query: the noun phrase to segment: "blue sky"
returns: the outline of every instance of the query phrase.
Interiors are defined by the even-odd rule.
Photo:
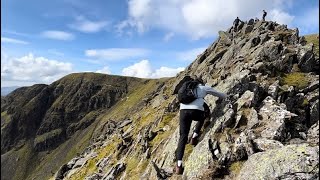
[[[301,35],[306,34],[319,33],[319,0],[313,0],[208,0],[118,0],[114,1],[100,0],[57,0],[53,1],[35,0],[1,0],[1,86],[20,86],[31,85],[35,83],[44,83],[48,84],[72,72],[98,72],[110,74],[133,76],[145,78],[154,78],[174,76],[186,67],[216,39],[219,30],[225,30],[231,26],[235,17],[245,20],[256,17],[260,18],[262,9],[268,10],[267,20],[271,20],[286,24],[291,28],[298,27]]]

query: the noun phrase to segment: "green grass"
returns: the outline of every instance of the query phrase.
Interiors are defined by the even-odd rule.
[[[35,139],[35,143],[38,143],[46,141],[46,140],[60,135],[63,131],[60,127],[59,129],[56,129],[51,131],[47,133],[45,133],[36,137]]]
[[[183,161],[187,161],[188,157],[189,157],[193,150],[193,145],[189,144],[186,144],[185,150],[184,153]]]
[[[159,124],[158,127],[160,129],[164,127],[172,121],[172,120],[176,115],[176,113],[168,113],[164,115],[163,118]]]
[[[313,43],[314,45],[314,52],[318,58],[319,56],[319,39],[317,37],[320,35],[318,34],[312,34],[308,35],[305,35],[305,36],[307,43]]]
[[[305,73],[297,72],[292,72],[294,73],[285,74],[280,81],[280,85],[284,85],[293,86],[297,87],[298,89],[302,89],[307,87],[310,83],[309,79]]]
[[[245,161],[239,161],[232,163],[229,168],[229,171],[235,174],[239,174],[242,167]]]
[[[5,112],[1,112],[1,131],[10,121],[10,115],[7,114],[7,111],[3,111]]]
[[[149,161],[147,160],[142,160],[142,162],[139,158],[135,157],[131,157],[126,160],[126,176],[133,180],[139,180],[141,175],[142,175],[144,171],[147,167],[149,163]]]

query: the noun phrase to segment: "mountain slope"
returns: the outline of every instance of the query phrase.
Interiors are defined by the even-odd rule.
[[[35,167],[39,168],[43,168],[47,166],[52,166],[56,168],[49,167],[45,176],[51,176],[50,171],[58,168],[62,162],[65,162],[85,148],[88,144],[95,125],[95,121],[99,114],[105,113],[113,105],[118,101],[126,97],[126,94],[131,92],[137,85],[147,81],[142,79],[107,75],[91,73],[80,73],[69,75],[57,81],[50,85],[35,85],[27,88],[20,88],[3,98],[1,120],[1,150],[2,156],[1,161],[9,166],[18,163],[22,169],[28,168],[29,169],[18,171],[19,175],[14,179],[20,179],[27,176],[32,169],[33,172]],[[52,158],[54,154],[48,154],[52,151],[63,158],[54,158],[52,164],[46,164],[40,167],[37,164],[48,156]],[[11,174],[14,169],[2,167],[2,172],[10,172],[1,174]],[[35,164],[34,167],[28,167],[25,163]],[[2,176],[2,179],[12,179],[8,177]]]
[[[297,29],[293,30],[274,22],[253,20],[240,24],[237,33],[230,29],[219,32],[219,38],[201,54],[182,72],[173,78],[154,80],[134,79],[131,91],[126,91],[123,96],[113,103],[107,100],[96,100],[90,105],[91,100],[111,96],[107,94],[100,94],[86,82],[80,94],[72,92],[65,96],[59,96],[60,92],[59,84],[65,79],[70,79],[71,87],[77,87],[77,82],[83,82],[83,74],[75,77],[69,76],[52,84],[52,99],[48,100],[48,107],[39,120],[40,124],[36,123],[37,131],[18,136],[9,133],[5,134],[6,144],[2,149],[1,163],[9,165],[1,168],[2,179],[11,179],[8,175],[13,174],[15,179],[23,178],[30,179],[42,179],[50,177],[54,179],[205,179],[288,179],[301,178],[310,179],[318,177],[319,139],[319,56],[315,54],[316,49],[308,42],[309,38],[300,37]],[[185,75],[200,76],[216,89],[230,95],[230,99],[222,101],[210,95],[205,99],[211,110],[211,116],[204,125],[199,143],[195,147],[187,145],[184,158],[185,171],[181,177],[171,173],[175,163],[175,152],[179,136],[178,120],[179,116],[179,104],[173,91]],[[13,119],[7,118],[13,116],[9,107],[27,107],[26,103],[32,107],[38,106],[28,102],[38,102],[32,95],[33,91],[29,90],[22,93],[30,93],[29,99],[20,98],[19,102],[12,101],[2,106],[2,118],[10,120],[4,120],[4,129]],[[16,166],[21,169],[22,175],[15,175],[12,168]],[[91,74],[94,78],[90,82],[96,84],[96,74]],[[26,162],[31,159],[33,167],[27,166]],[[117,92],[123,92],[121,87],[116,86]],[[97,113],[91,121],[91,113]],[[18,142],[25,139],[24,145]],[[116,82],[123,80],[119,77]],[[62,108],[65,113],[60,114]],[[102,95],[95,98],[97,94]]]

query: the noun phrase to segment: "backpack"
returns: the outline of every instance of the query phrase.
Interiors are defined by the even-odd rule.
[[[178,95],[178,100],[179,102],[184,104],[188,104],[195,100],[197,98],[196,94],[195,89],[199,83],[199,82],[193,80],[189,80],[189,81],[184,82],[180,89],[179,88]]]

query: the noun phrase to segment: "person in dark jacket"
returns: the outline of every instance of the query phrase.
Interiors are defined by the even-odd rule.
[[[240,20],[238,16],[234,21],[233,25],[234,25],[233,29],[235,33],[238,29],[238,27]]]
[[[216,96],[223,99],[228,97],[226,94],[219,92],[210,86],[206,86],[201,78],[196,79],[199,83],[195,90],[197,97],[192,103],[186,104],[180,103],[180,130],[179,132],[180,136],[177,149],[176,148],[176,153],[177,163],[175,167],[175,174],[183,174],[184,169],[182,163],[185,147],[188,141],[188,136],[191,126],[192,120],[198,121],[194,131],[190,140],[190,144],[195,145],[198,143],[198,139],[200,134],[200,131],[204,123],[205,118],[204,97],[209,94]]]
[[[267,13],[264,9],[263,12],[262,20],[265,21],[265,16],[266,18]]]

